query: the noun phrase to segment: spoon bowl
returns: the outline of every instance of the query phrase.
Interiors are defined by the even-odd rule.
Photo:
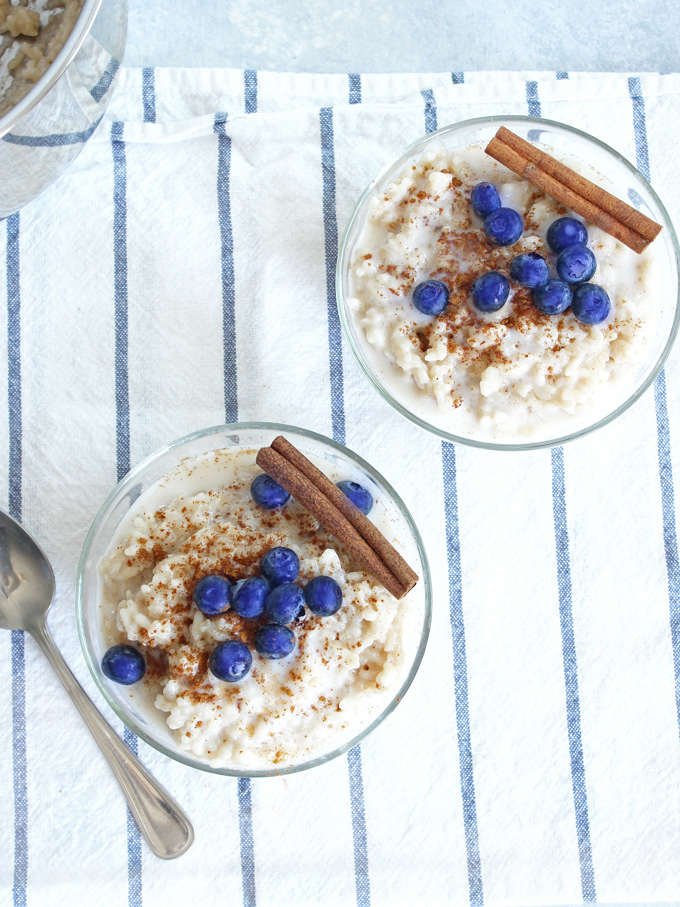
[[[163,859],[175,858],[185,853],[192,844],[194,835],[191,823],[179,806],[159,784],[107,724],[87,696],[54,644],[47,625],[47,615],[55,593],[55,580],[52,568],[44,552],[22,526],[0,510],[0,629],[29,632],[48,659],[94,737],[120,784],[136,822],[154,854]]]
[[[30,631],[29,627],[44,622],[52,602],[55,590],[55,580],[52,568],[43,551],[26,531],[10,517],[0,511],[0,629]]]

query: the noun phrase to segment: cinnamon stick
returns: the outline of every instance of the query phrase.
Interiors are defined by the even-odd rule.
[[[519,175],[524,177],[544,192],[612,235],[638,253],[642,253],[661,230],[661,226],[637,210],[590,181],[504,127],[500,128],[486,148],[486,153]]]
[[[418,580],[418,576],[374,524],[331,480],[283,436],[277,436],[270,446],[282,455],[305,475],[331,502],[354,527],[374,551],[378,552],[381,559],[404,587],[412,588]]]
[[[373,532],[365,527],[364,531],[371,539],[370,543],[345,514],[348,510],[335,494],[329,489],[329,485],[346,500],[346,496],[300,452],[284,438],[278,437],[274,443],[285,452],[285,456],[273,446],[259,449],[256,459],[257,464],[321,522],[323,526],[337,538],[388,591],[398,599],[403,598],[417,582],[418,578],[393,547],[372,523],[356,508],[361,517],[373,527]]]

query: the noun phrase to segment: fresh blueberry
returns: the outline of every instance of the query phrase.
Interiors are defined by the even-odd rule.
[[[308,582],[304,591],[304,599],[310,610],[315,614],[325,617],[336,613],[342,605],[342,589],[336,581],[328,576],[321,575],[315,577]]]
[[[482,182],[475,185],[471,192],[471,204],[473,209],[478,216],[484,219],[491,213],[501,207],[501,201],[497,190],[495,186],[487,182]]]
[[[289,628],[277,623],[272,623],[264,626],[259,629],[255,637],[255,649],[264,657],[270,659],[279,659],[284,658],[292,652],[295,646],[295,635]]]
[[[255,477],[251,484],[251,494],[256,503],[265,509],[276,509],[283,506],[290,498],[290,494],[269,476],[263,473]]]
[[[281,624],[290,624],[296,619],[299,611],[304,604],[304,594],[302,589],[293,583],[283,583],[271,591],[266,599],[264,612],[271,622]]]
[[[142,678],[146,670],[145,659],[139,650],[129,645],[121,644],[109,648],[103,656],[101,665],[103,673],[111,680],[119,684],[128,685],[134,684]]]
[[[363,486],[358,483],[348,480],[344,480],[337,483],[337,487],[355,504],[359,510],[366,515],[369,513],[373,505],[373,498],[369,491]]]
[[[277,547],[268,551],[261,560],[260,571],[273,587],[282,583],[291,582],[297,577],[299,570],[299,559],[296,553],[289,548]]]
[[[510,267],[510,276],[517,283],[524,287],[532,289],[541,286],[547,282],[549,277],[549,272],[547,263],[543,257],[538,253],[535,252],[516,256],[512,261]]]
[[[241,680],[249,673],[252,663],[252,654],[245,644],[237,640],[228,640],[218,644],[211,653],[209,660],[209,666],[213,675],[220,680],[230,682],[236,682]]]
[[[219,575],[208,575],[199,581],[194,590],[193,597],[195,605],[205,614],[211,616],[223,613],[230,607],[232,595],[232,585],[228,579]]]
[[[575,317],[581,322],[588,325],[595,325],[604,322],[608,317],[611,306],[609,296],[602,287],[585,282],[575,289],[572,300],[572,311]]]
[[[263,577],[251,577],[237,581],[232,596],[232,609],[242,617],[251,619],[258,617],[263,613],[265,600],[270,590],[270,583]]]
[[[570,217],[563,217],[554,221],[550,226],[547,232],[547,240],[548,244],[553,251],[558,254],[568,247],[574,245],[585,245],[587,241],[587,231],[582,222]]]
[[[476,308],[483,313],[491,313],[497,311],[503,307],[508,298],[510,287],[507,278],[498,272],[492,271],[484,274],[477,279],[472,286],[472,301]]]
[[[415,286],[412,296],[412,300],[415,307],[424,314],[431,316],[435,316],[440,314],[447,308],[449,301],[449,291],[447,286],[440,281],[434,280],[428,280]]]
[[[556,263],[557,274],[563,280],[571,284],[579,284],[587,281],[594,275],[596,268],[596,260],[594,255],[587,247],[580,245],[574,245],[566,248],[558,257]]]
[[[495,244],[504,246],[513,244],[521,237],[523,230],[523,221],[519,213],[513,209],[500,207],[488,215],[484,221],[484,229],[486,234]]]
[[[571,289],[568,284],[563,281],[556,279],[552,279],[543,285],[533,290],[533,301],[536,307],[543,313],[549,315],[554,315],[562,313],[571,305],[572,295]]]

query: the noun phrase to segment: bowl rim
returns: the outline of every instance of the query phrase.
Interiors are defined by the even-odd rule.
[[[45,96],[62,76],[77,54],[90,31],[95,19],[104,0],[85,0],[72,29],[56,57],[31,89],[0,118],[0,139],[15,128],[19,123]]]
[[[337,260],[335,277],[336,299],[342,329],[358,365],[381,396],[403,416],[427,431],[449,442],[486,450],[509,451],[524,451],[557,447],[587,435],[607,425],[631,407],[652,385],[668,358],[680,327],[680,248],[674,226],[666,208],[649,182],[628,159],[603,141],[573,126],[546,118],[512,114],[471,118],[446,125],[433,132],[422,135],[386,164],[364,189],[354,207],[350,219],[343,232]],[[614,410],[591,424],[555,438],[517,443],[506,443],[467,437],[439,428],[411,411],[395,397],[375,375],[356,343],[350,325],[346,301],[344,273],[349,251],[349,236],[367,200],[393,167],[420,151],[438,137],[457,130],[508,122],[519,122],[544,127],[556,127],[596,145],[616,158],[642,183],[660,210],[664,221],[662,225],[670,239],[678,275],[673,323],[661,355],[641,385]]]
[[[216,425],[187,434],[156,450],[136,465],[119,481],[108,495],[94,518],[85,538],[78,563],[75,594],[75,609],[79,640],[85,661],[99,691],[117,716],[133,733],[162,754],[189,767],[220,775],[249,778],[279,776],[300,772],[323,764],[343,754],[363,741],[398,705],[410,687],[420,667],[428,641],[431,626],[433,589],[427,553],[421,534],[409,510],[392,486],[377,469],[349,448],[317,432],[284,423],[245,421]],[[182,445],[212,435],[249,430],[260,430],[292,434],[319,442],[353,461],[383,488],[390,496],[408,525],[417,549],[422,569],[420,580],[423,584],[424,606],[422,629],[417,651],[404,682],[395,693],[384,710],[365,728],[350,740],[322,755],[290,767],[259,769],[236,769],[216,767],[178,751],[174,751],[150,737],[127,713],[111,695],[103,682],[100,669],[88,645],[84,617],[85,610],[84,593],[85,567],[94,537],[114,501],[123,489],[133,484],[136,477],[155,461]]]

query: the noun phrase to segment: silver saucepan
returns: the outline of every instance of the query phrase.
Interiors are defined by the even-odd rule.
[[[102,118],[110,99],[122,60],[125,44],[127,24],[127,0],[85,0],[74,28],[52,64],[26,95],[0,119],[0,218],[12,214],[35,197],[54,181],[78,155]]]

